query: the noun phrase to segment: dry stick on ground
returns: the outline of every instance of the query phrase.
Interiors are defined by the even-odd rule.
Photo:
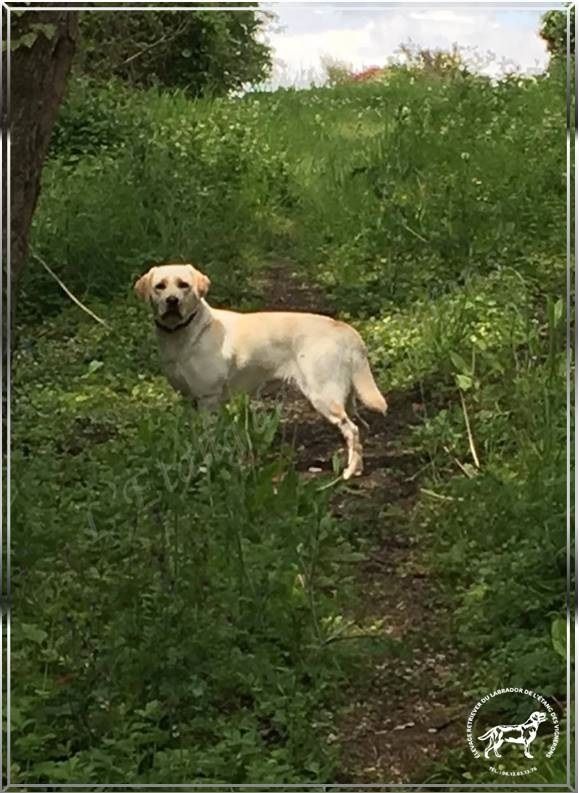
[[[429,240],[428,240],[419,233],[407,225],[405,223],[401,222],[402,227],[418,239],[423,242],[427,244],[429,244]]]
[[[68,297],[86,313],[102,325],[108,328],[108,323],[99,317],[81,302],[66,286],[47,264],[37,253],[33,253],[32,255],[46,270],[59,285]]]
[[[433,498],[444,501],[462,501],[462,498],[456,498],[449,496],[439,494],[431,490],[424,488],[420,488],[420,492],[421,492]]]
[[[459,393],[461,401],[465,422],[469,443],[470,451],[475,465],[477,469],[480,469],[480,464],[479,460],[474,443],[473,435],[472,434],[469,419],[463,394],[459,388]]]
[[[469,479],[473,478],[473,473],[470,472],[460,460],[453,455],[450,450],[447,446],[443,446],[444,451],[448,454],[455,463],[464,474]]]

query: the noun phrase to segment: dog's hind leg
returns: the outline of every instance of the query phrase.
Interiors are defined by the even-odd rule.
[[[310,400],[314,408],[330,422],[339,429],[345,440],[348,454],[346,467],[343,473],[343,478],[347,480],[354,476],[358,476],[363,473],[362,446],[360,442],[358,427],[349,418],[343,405],[336,401],[327,401],[318,397],[313,399],[310,395]]]
[[[314,408],[332,424],[339,429],[346,443],[348,456],[347,465],[343,473],[343,478],[347,479],[361,474],[363,469],[362,450],[358,428],[350,418],[345,408],[351,388],[343,365],[339,356],[328,356],[320,360],[302,360],[293,376],[295,382]]]

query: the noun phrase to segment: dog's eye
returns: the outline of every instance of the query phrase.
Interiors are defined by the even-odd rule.
[[[190,289],[190,285],[188,283],[181,281],[179,281],[178,284],[178,288],[183,289],[183,290]]]
[[[165,282],[161,282],[157,284],[156,283],[155,288],[156,290],[161,291],[165,289],[166,288],[166,284]]]

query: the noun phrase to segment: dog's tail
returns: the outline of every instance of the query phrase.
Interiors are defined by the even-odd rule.
[[[375,382],[366,356],[364,355],[360,360],[356,362],[352,377],[352,383],[356,394],[363,404],[369,409],[379,413],[385,414],[387,410],[387,403],[384,397],[380,392]]]
[[[492,735],[495,729],[494,727],[488,730],[484,735],[481,736],[480,735],[478,739],[482,741],[489,739]]]

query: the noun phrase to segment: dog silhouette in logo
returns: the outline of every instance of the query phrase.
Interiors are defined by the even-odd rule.
[[[537,736],[539,724],[547,719],[547,715],[543,712],[539,711],[534,711],[524,723],[516,725],[495,725],[478,738],[482,741],[489,741],[484,753],[485,759],[489,759],[489,754],[492,749],[496,758],[500,758],[499,750],[503,743],[521,744],[524,748],[524,756],[530,759],[534,758],[528,749]]]

